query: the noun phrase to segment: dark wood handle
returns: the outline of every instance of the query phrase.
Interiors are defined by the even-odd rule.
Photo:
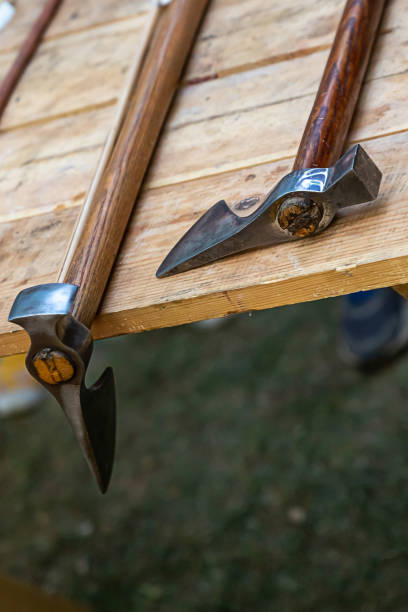
[[[386,0],[347,0],[344,10],[314,103],[298,151],[293,168],[295,170],[314,167],[327,167],[335,163],[341,155],[364,77]]]
[[[79,286],[73,313],[76,318],[89,327],[95,317],[121,242],[167,112],[178,84],[181,73],[206,7],[209,0],[173,0],[169,6],[161,9],[152,39],[147,51],[134,93],[131,98],[123,125],[86,214],[86,218],[77,228],[79,235],[72,237],[76,248],[69,254],[70,260],[65,262],[64,271],[59,281]]]
[[[36,50],[45,32],[52,20],[62,0],[48,0],[41,13],[31,30],[27,38],[21,47],[16,58],[6,76],[0,86],[0,117],[1,117],[16,86],[26,67]]]

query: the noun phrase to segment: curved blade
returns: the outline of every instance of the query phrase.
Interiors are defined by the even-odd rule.
[[[106,493],[110,480],[113,466],[115,446],[116,416],[115,386],[112,368],[107,368],[97,382],[89,389],[82,385],[65,385],[60,388],[59,397],[55,394],[73,430],[75,436],[102,493]]]
[[[83,415],[90,443],[91,466],[96,477],[102,493],[106,492],[110,481],[114,460],[116,432],[116,410],[115,387],[113,371],[110,366],[104,372],[97,382],[89,389],[85,389],[82,393],[81,403],[83,407]]]
[[[50,389],[62,407],[87,462],[96,479],[101,492],[105,493],[109,484],[113,467],[115,444],[116,416],[115,388],[112,368],[107,368],[95,385],[88,389],[84,385],[66,384],[59,387],[58,392]]]

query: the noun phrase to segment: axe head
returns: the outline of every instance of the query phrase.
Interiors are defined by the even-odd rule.
[[[340,208],[370,201],[377,197],[382,175],[373,161],[360,145],[355,145],[330,168],[312,168],[293,171],[284,177],[279,182],[266,197],[247,197],[231,208],[223,199],[216,203],[190,228],[169,253],[160,266],[156,274],[158,278],[189,270],[231,255],[250,249],[268,246],[304,237],[307,233],[292,233],[280,222],[279,213],[286,202],[308,202],[313,204],[314,215],[318,207],[318,222],[313,229],[313,233],[320,232],[330,224],[336,212]]]
[[[115,416],[116,412],[114,379],[112,368],[107,368],[97,382],[88,389],[85,384],[86,372],[91,355],[93,342],[89,329],[71,315],[78,286],[61,283],[53,283],[41,285],[26,289],[17,295],[8,319],[22,327],[30,334],[31,345],[26,357],[26,366],[31,375],[55,397],[62,408],[72,428],[77,440],[102,493],[106,492],[112,472],[115,443]]]

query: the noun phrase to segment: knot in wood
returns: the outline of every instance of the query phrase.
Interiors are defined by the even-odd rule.
[[[62,352],[51,348],[46,348],[38,352],[33,359],[33,364],[40,379],[44,382],[51,385],[56,385],[71,380],[75,372],[74,366],[68,356]]]
[[[297,237],[305,237],[315,233],[318,228],[323,215],[323,210],[320,204],[313,201],[307,198],[299,197],[291,197],[284,201],[280,206],[277,217],[280,227],[288,231],[293,235]]]

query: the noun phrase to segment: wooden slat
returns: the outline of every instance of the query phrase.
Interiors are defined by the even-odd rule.
[[[73,32],[88,30],[120,20],[124,20],[146,11],[151,5],[151,0],[94,0],[66,0],[59,9],[58,14],[45,35],[46,40],[64,36]],[[16,2],[16,13],[10,24],[0,33],[0,54],[12,49],[16,49],[23,41],[36,17],[40,12],[46,0],[31,0],[27,2]]]
[[[65,115],[98,104],[114,103],[123,83],[123,79],[138,40],[146,23],[144,15],[87,31],[83,31],[45,42],[41,46],[33,60],[27,68],[24,77],[16,88],[13,98],[5,112],[1,125],[3,131],[16,126],[23,126],[37,121]],[[3,63],[8,63],[8,57],[3,55],[1,59]],[[108,89],[105,82],[109,83]]]
[[[103,337],[185,323],[205,318],[311,300],[408,281],[408,214],[408,177],[406,160],[400,153],[408,147],[408,132],[367,141],[366,148],[384,170],[384,178],[380,197],[375,203],[344,211],[335,224],[322,234],[311,239],[260,250],[230,258],[212,265],[167,279],[155,280],[154,274],[163,254],[201,213],[208,203],[214,202],[221,192],[232,203],[242,196],[242,185],[251,193],[262,193],[291,167],[292,159],[267,164],[197,180],[193,182],[146,191],[138,210],[136,222],[131,225],[103,305],[102,313],[94,323],[95,337]],[[6,316],[14,295],[20,288],[54,279],[58,268],[55,260],[61,260],[64,251],[63,244],[68,237],[75,218],[74,209],[66,209],[59,213],[41,216],[41,227],[36,217],[0,225],[2,243],[15,244],[16,248],[4,254],[2,269],[6,271],[0,281],[8,298],[0,302],[0,320]],[[8,325],[0,337],[0,347],[5,354],[24,350],[27,344],[25,334]]]
[[[293,156],[314,95],[310,94],[274,103],[274,80],[262,69],[252,76],[252,82],[269,92],[273,102],[268,103],[267,96],[262,97],[259,105],[255,106],[246,82],[234,85],[242,108],[238,109],[236,99],[220,101],[223,93],[218,81],[201,85],[201,94],[209,99],[205,115],[196,120],[190,118],[179,124],[177,117],[183,117],[183,107],[190,116],[197,92],[184,92],[175,116],[171,118],[162,138],[147,184],[150,188],[183,182],[248,166]],[[53,122],[29,127],[23,131],[11,131],[2,136],[3,147],[0,153],[0,218],[8,219],[24,210],[35,208],[46,209],[66,201],[81,203],[80,195],[86,190],[113,111],[112,107],[104,107]],[[384,78],[378,78],[370,82],[364,90],[351,133],[351,142],[361,141],[408,129],[408,117],[406,113],[405,75],[397,75]],[[233,83],[226,83],[228,90],[233,88]],[[204,108],[196,107],[198,115]]]
[[[124,72],[128,67],[134,44],[146,20],[146,11],[141,11],[133,17],[108,23],[90,30],[67,31],[63,38],[46,39],[18,88],[1,125],[2,130],[38,119],[76,111],[96,101],[100,104],[115,98]],[[301,9],[299,0],[293,0],[294,19],[287,18],[287,31],[278,27],[283,18],[279,2],[274,4],[274,8],[260,10],[260,0],[232,3],[213,0],[213,5],[189,64],[186,79],[203,79],[213,76],[246,71],[264,65],[272,66],[279,64],[278,69],[270,73],[275,78],[278,73],[286,83],[291,82],[290,74],[285,79],[285,65],[281,65],[283,59],[291,60],[305,58],[312,52],[313,57],[306,63],[307,71],[312,71],[309,81],[314,92],[341,10],[337,3],[332,1],[321,3],[324,9],[317,29],[313,12]],[[399,0],[400,11],[388,9],[381,31],[392,35],[393,53],[382,53],[390,49],[388,37],[385,43],[380,39],[371,74],[376,77],[395,73],[404,68],[405,55],[401,50],[401,38],[405,39],[405,33],[400,24],[401,14],[407,13],[403,1]],[[246,16],[238,31],[230,32],[235,20],[228,26],[226,35],[213,30],[213,23],[230,24],[231,16],[242,12]],[[0,75],[11,62],[14,51],[10,55],[6,53],[0,54]],[[208,44],[218,63],[213,72],[209,71]],[[261,43],[257,61],[251,63],[255,53],[254,44]],[[268,36],[262,31],[256,31],[260,28],[270,30],[276,28],[275,36]],[[216,39],[224,50],[222,56],[213,47]],[[252,18],[251,36],[243,30],[245,23],[251,23]],[[324,37],[328,44],[322,44],[321,31],[331,25]],[[244,45],[233,38],[232,33],[243,37]],[[236,64],[233,71],[229,65],[232,58]],[[269,40],[273,41],[273,50],[268,49]],[[54,23],[60,23],[60,13]],[[305,22],[299,29],[299,21]],[[290,47],[291,52],[282,50]],[[324,16],[327,11],[331,17]]]
[[[313,55],[316,51],[329,49],[343,8],[344,3],[337,0],[314,0],[313,5],[302,0],[295,0],[268,2],[264,0],[213,0],[213,5],[195,49],[185,78],[189,80],[217,75],[221,77],[225,75],[276,63],[287,59],[292,60],[305,55]],[[404,29],[408,15],[407,4],[399,0],[389,0],[381,27],[382,32],[398,29]],[[403,50],[398,54],[403,55]]]
[[[293,155],[309,111],[327,52],[319,52],[312,58],[304,57],[204,83],[183,88],[171,113],[148,184],[154,186],[178,182]],[[7,130],[1,135],[3,146],[0,151],[0,194],[4,207],[0,202],[0,218],[7,220],[27,208],[46,211],[63,202],[81,204],[81,197],[88,185],[113,112],[113,95],[110,91],[91,108],[54,121],[35,123],[20,130]],[[374,58],[369,77],[370,85],[364,90],[353,138],[360,140],[406,127],[403,75],[397,74],[406,67],[398,51],[403,45],[403,29],[394,28],[379,40],[384,50]],[[62,100],[74,99],[75,88],[68,77],[57,81],[65,88],[52,95]],[[95,94],[100,86],[101,74],[94,80],[91,70],[86,69],[90,90]],[[109,44],[99,43],[100,50],[109,51]],[[135,37],[133,30],[126,30],[129,41]],[[85,40],[81,39],[86,55],[90,50]],[[32,88],[37,91],[40,84],[38,76]],[[115,74],[119,79],[119,69],[116,63]],[[91,105],[93,98],[88,95],[87,102]],[[385,76],[398,73],[385,81]],[[111,41],[111,32],[104,32]],[[85,78],[80,84],[86,88]]]
[[[251,193],[266,193],[290,167],[309,111],[341,9],[334,0],[316,2],[316,14],[301,0],[271,3],[254,0],[213,0],[184,80],[195,83],[182,87],[169,119],[106,296],[101,314],[93,325],[96,338],[183,323],[204,318],[338,295],[362,289],[408,282],[405,210],[408,205],[407,157],[408,122],[405,107],[408,9],[404,0],[390,0],[350,138],[352,142],[361,140],[385,173],[380,199],[374,204],[344,213],[334,226],[321,235],[308,240],[246,254],[169,279],[155,280],[154,272],[167,251],[201,213],[222,196],[231,202]],[[86,35],[78,31],[47,41],[20,89],[31,100],[30,80],[36,83],[39,101],[34,101],[35,118],[30,121],[26,105],[21,110],[12,103],[0,140],[0,355],[22,351],[27,343],[24,334],[4,321],[16,292],[29,285],[54,281],[110,122],[119,83],[130,60],[131,43],[142,27],[143,13],[99,25]],[[55,51],[63,68],[54,65],[59,78],[49,96],[53,109],[47,109],[47,96],[40,77]],[[63,73],[71,51],[81,74]],[[109,60],[110,43],[123,38],[123,50]],[[97,65],[106,61],[113,88]],[[80,64],[93,48],[95,55],[81,73]],[[88,79],[93,97],[82,91]],[[74,96],[80,81],[81,92]]]
[[[88,187],[107,131],[113,114],[114,107],[90,110],[86,115],[75,115],[16,131],[9,132],[0,137],[1,146],[0,151],[0,217],[2,221],[21,216],[23,212],[39,214],[44,210],[53,210],[55,206],[65,206],[72,202],[81,205]]]
[[[156,163],[150,174],[150,186],[157,186],[182,182],[260,163],[291,157],[295,152],[315,94],[284,100],[280,103],[252,106],[243,112],[237,111],[229,112],[228,107],[219,99],[213,106],[219,109],[219,113],[199,123],[193,122],[165,132],[156,159]],[[374,137],[408,129],[408,116],[405,112],[406,104],[405,75],[373,80],[364,90],[351,133],[351,141],[363,141]],[[272,80],[260,75],[262,79],[272,86]],[[253,74],[253,84],[257,86],[257,77]],[[177,164],[176,160],[184,160]]]

